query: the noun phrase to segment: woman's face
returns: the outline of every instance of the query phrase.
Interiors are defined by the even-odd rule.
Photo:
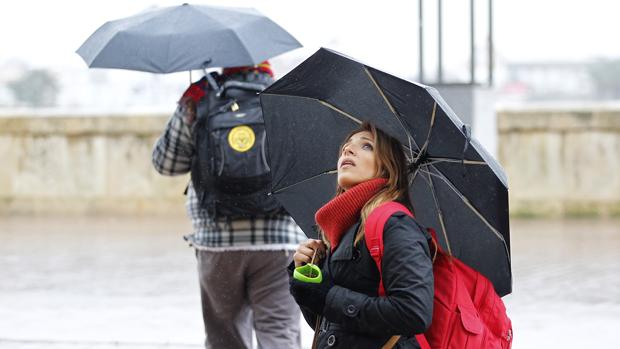
[[[338,184],[346,190],[355,185],[373,178],[377,172],[377,162],[375,154],[375,145],[373,137],[371,133],[367,131],[363,131],[353,135],[344,145],[338,161]]]

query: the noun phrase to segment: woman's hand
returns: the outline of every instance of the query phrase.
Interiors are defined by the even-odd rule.
[[[317,264],[320,259],[325,255],[326,245],[321,240],[309,239],[304,242],[300,243],[293,257],[295,263],[295,267],[301,266],[305,264],[311,263],[313,255],[317,251],[315,259],[313,264]]]

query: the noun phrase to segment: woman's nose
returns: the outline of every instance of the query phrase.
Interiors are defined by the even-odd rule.
[[[354,155],[353,149],[351,145],[348,145],[343,148],[343,153],[344,155],[349,154]]]

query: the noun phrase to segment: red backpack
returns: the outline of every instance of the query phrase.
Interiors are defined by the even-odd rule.
[[[511,322],[506,313],[506,309],[502,300],[496,293],[492,284],[488,279],[456,258],[444,252],[437,241],[435,232],[429,228],[432,237],[431,250],[435,252],[433,260],[434,290],[433,316],[430,328],[423,334],[415,335],[422,349],[483,349],[487,348],[498,349],[510,349],[513,335]],[[403,205],[396,202],[388,202],[373,210],[366,221],[365,241],[381,275],[381,264],[383,253],[383,226],[394,212],[403,212],[412,217],[415,216]],[[391,348],[398,340],[400,336],[393,336],[383,348]],[[379,285],[379,296],[385,296],[382,278]]]

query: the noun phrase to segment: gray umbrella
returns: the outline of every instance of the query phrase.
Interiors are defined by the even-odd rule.
[[[246,8],[231,8],[184,4],[180,6],[162,8],[106,23],[91,35],[82,45],[77,52],[91,68],[115,68],[160,73],[167,73],[213,67],[229,67],[253,65],[280,54],[302,46],[298,41],[278,25],[254,9]]]

